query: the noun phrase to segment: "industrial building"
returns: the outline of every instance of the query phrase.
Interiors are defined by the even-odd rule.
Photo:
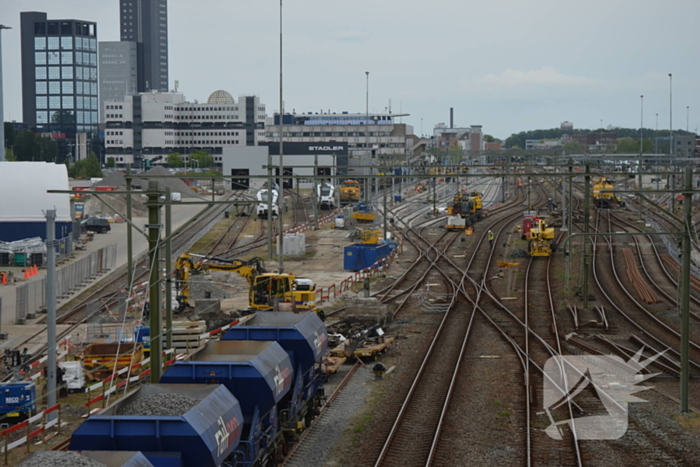
[[[308,188],[312,186],[312,178],[314,174],[327,176],[330,180],[341,174],[342,168],[347,165],[348,157],[348,143],[337,143],[331,144],[320,142],[298,143],[289,143],[283,142],[283,162],[285,173],[308,178],[310,179],[290,181],[290,179],[285,180],[284,188],[296,188],[296,184],[300,182],[300,188]],[[264,182],[269,173],[265,167],[268,163],[268,154],[272,165],[279,165],[279,143],[269,143],[256,147],[248,147],[232,146],[224,148],[222,159],[223,174],[233,176],[240,175],[242,179],[234,179],[230,181],[232,189],[259,188]],[[279,168],[272,173],[276,176],[279,172]],[[261,177],[250,179],[246,177]],[[314,165],[318,165],[315,172]],[[340,168],[335,172],[336,166]]]
[[[180,153],[187,162],[189,154],[200,148],[212,154],[216,165],[221,165],[224,148],[234,146],[256,146],[265,139],[265,105],[261,104],[258,96],[240,96],[237,103],[227,91],[218,90],[212,93],[206,103],[187,102],[183,93],[154,91],[123,96],[121,100],[105,101],[105,159],[114,159],[117,166],[122,167],[142,158],[163,164],[169,154]]]
[[[56,239],[65,238],[71,231],[71,218],[70,195],[66,194],[49,194],[46,190],[69,190],[67,169],[65,165],[41,162],[12,162],[3,164],[3,168],[0,172],[0,198],[4,200],[3,207],[0,211],[0,241],[7,242],[36,237],[46,238],[46,231],[45,210],[56,209]]]

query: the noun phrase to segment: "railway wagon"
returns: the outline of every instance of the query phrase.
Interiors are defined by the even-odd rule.
[[[233,451],[234,465],[264,465],[269,457],[276,455],[277,446],[282,443],[284,433],[279,430],[278,414],[284,411],[283,407],[292,386],[293,376],[292,365],[288,355],[276,341],[211,341],[203,348],[191,355],[187,361],[176,362],[168,368],[161,378],[161,383],[183,384],[190,383],[223,384],[240,403],[244,420],[241,442]]]
[[[92,415],[78,427],[71,438],[70,450],[119,451],[141,451],[151,463],[160,467],[219,467],[239,444],[243,423],[243,416],[239,402],[222,384],[148,384],[112,404],[98,414]]]
[[[310,312],[291,313],[287,312],[260,312],[242,325],[230,328],[223,336],[221,340],[239,340],[262,341],[273,340],[279,343],[288,354],[295,372],[295,383],[291,396],[291,405],[286,413],[282,414],[284,425],[297,427],[303,421],[307,426],[321,407],[324,396],[323,385],[326,377],[320,372],[320,362],[327,351],[328,343],[328,336],[325,325],[316,313]]]
[[[189,467],[208,466],[245,467],[275,463],[283,441],[295,442],[298,433],[304,429],[317,413],[323,401],[325,376],[320,372],[320,362],[327,349],[328,338],[325,325],[315,313],[264,312],[256,314],[242,326],[234,326],[218,341],[212,341],[187,361],[177,362],[167,370],[158,385],[147,385],[86,420],[76,432],[70,450],[92,449],[101,451],[140,450],[157,467]],[[145,391],[157,391],[163,398],[189,387],[219,389],[227,395],[220,398],[226,406],[235,406],[239,416],[234,423],[230,418],[217,418],[228,413],[220,408],[198,410],[200,404],[183,414],[164,420],[162,416],[146,415],[138,417],[119,415],[115,409]],[[187,381],[193,384],[165,384],[165,381]],[[212,423],[217,424],[219,431],[205,430]],[[181,425],[172,429],[173,418]]]

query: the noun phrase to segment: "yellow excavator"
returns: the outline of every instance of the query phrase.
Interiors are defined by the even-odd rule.
[[[176,260],[176,285],[178,306],[178,312],[182,312],[191,307],[190,300],[190,276],[210,271],[236,272],[247,280],[250,286],[249,291],[249,309],[244,311],[270,311],[274,309],[294,311],[316,311],[316,291],[314,282],[310,279],[297,277],[291,274],[268,273],[265,269],[263,260],[257,257],[247,260],[235,259],[231,260],[214,257],[185,253]],[[195,261],[195,258],[214,262],[205,262]]]

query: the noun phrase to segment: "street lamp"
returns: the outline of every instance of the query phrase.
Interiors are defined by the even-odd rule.
[[[658,113],[656,113],[656,124],[655,135],[654,139],[655,145],[654,153],[657,154],[658,152]]]
[[[4,123],[4,111],[3,94],[2,71],[2,48],[1,33],[3,29],[11,29],[11,27],[5,26],[0,24],[0,162],[5,161],[5,146]]]

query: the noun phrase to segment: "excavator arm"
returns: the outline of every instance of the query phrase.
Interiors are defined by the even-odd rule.
[[[176,281],[177,299],[179,306],[177,311],[181,312],[190,307],[190,277],[207,271],[218,271],[235,272],[247,280],[252,288],[255,279],[258,275],[266,273],[264,262],[261,258],[257,257],[247,260],[234,259],[232,260],[215,257],[200,255],[196,255],[187,253],[182,255],[177,259],[175,275]],[[216,261],[216,263],[195,262],[194,258],[199,258],[210,261]]]

